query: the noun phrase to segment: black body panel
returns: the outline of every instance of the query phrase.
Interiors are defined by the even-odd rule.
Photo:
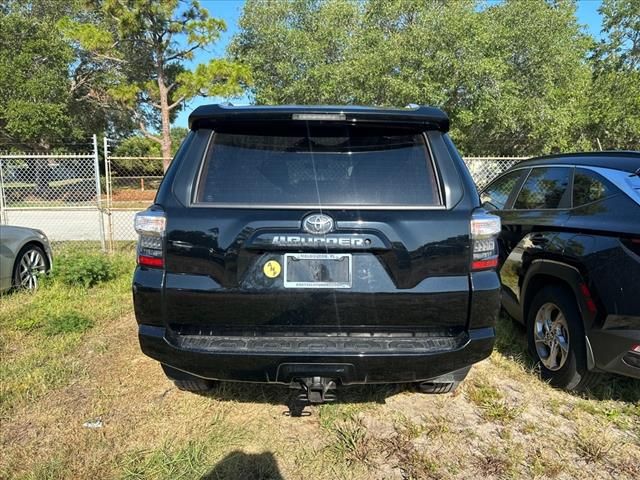
[[[526,160],[518,164],[518,167],[544,166],[545,165],[576,165],[594,167],[610,168],[631,173],[636,172],[640,167],[640,152],[634,151],[603,151],[599,152],[586,152],[549,155]]]
[[[425,349],[416,353],[399,350],[376,351],[362,354],[357,350],[329,353],[296,349],[281,352],[239,349],[233,347],[227,350],[208,351],[200,347],[190,347],[176,344],[163,328],[140,325],[139,338],[144,353],[166,365],[202,378],[224,380],[289,384],[297,378],[313,375],[335,378],[342,384],[418,382],[436,378],[482,360],[492,353],[495,332],[492,328],[471,330],[466,338],[451,348],[448,344],[442,348]]]
[[[371,211],[365,213],[324,211],[336,220],[336,234],[360,234],[375,239],[367,250],[342,248],[341,252],[353,252],[354,285],[348,292],[284,289],[281,277],[270,279],[264,276],[261,269],[267,261],[275,259],[282,263],[283,247],[256,244],[255,240],[262,234],[260,226],[268,224],[268,230],[284,234],[288,232],[301,233],[300,221],[308,213],[295,210],[270,211],[216,210],[198,208],[179,213],[167,208],[168,223],[165,295],[167,303],[167,320],[174,323],[213,323],[221,325],[287,325],[291,324],[350,325],[366,324],[421,325],[429,317],[429,326],[466,325],[469,298],[468,259],[470,255],[468,240],[468,214],[442,211],[425,212],[417,211],[397,212]],[[399,318],[395,312],[399,310],[403,313]],[[296,252],[296,248],[283,249]]]
[[[189,117],[189,128],[196,130],[202,128],[213,128],[222,124],[254,122],[291,122],[293,115],[300,114],[308,115],[313,114],[340,114],[344,115],[343,121],[363,123],[381,123],[386,125],[399,124],[418,124],[426,127],[435,128],[445,133],[449,130],[449,118],[445,113],[436,108],[425,106],[413,108],[380,108],[357,106],[299,106],[295,105],[287,106],[249,106],[229,107],[222,105],[204,105],[195,109]]]

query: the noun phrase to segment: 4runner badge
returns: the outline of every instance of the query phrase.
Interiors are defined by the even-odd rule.
[[[333,230],[334,222],[332,218],[327,215],[323,214],[312,214],[303,219],[302,225],[304,230],[311,234],[322,235],[327,233]]]

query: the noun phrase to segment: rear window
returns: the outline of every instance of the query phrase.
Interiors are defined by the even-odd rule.
[[[440,204],[436,177],[422,133],[410,130],[366,128],[351,126],[313,126],[288,124],[286,128],[255,129],[216,131],[205,161],[196,198],[197,202],[205,203],[267,206],[271,205],[406,206],[431,206]]]
[[[608,183],[598,174],[589,170],[577,168],[575,172],[573,186],[573,206],[576,207],[597,201],[607,197],[614,193]]]

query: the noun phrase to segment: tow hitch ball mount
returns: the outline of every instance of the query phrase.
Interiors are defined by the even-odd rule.
[[[303,391],[298,396],[298,400],[306,404],[321,404],[327,402],[331,402],[336,400],[335,390],[336,388],[336,384],[334,380],[326,377],[315,376],[298,379],[299,388]]]

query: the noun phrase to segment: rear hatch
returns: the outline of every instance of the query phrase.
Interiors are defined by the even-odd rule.
[[[416,335],[454,336],[466,330],[470,298],[469,276],[471,207],[445,207],[445,185],[424,126],[364,124],[310,120],[220,125],[209,132],[209,143],[190,194],[189,205],[163,204],[166,213],[165,320],[172,330],[184,334],[209,335]]]

